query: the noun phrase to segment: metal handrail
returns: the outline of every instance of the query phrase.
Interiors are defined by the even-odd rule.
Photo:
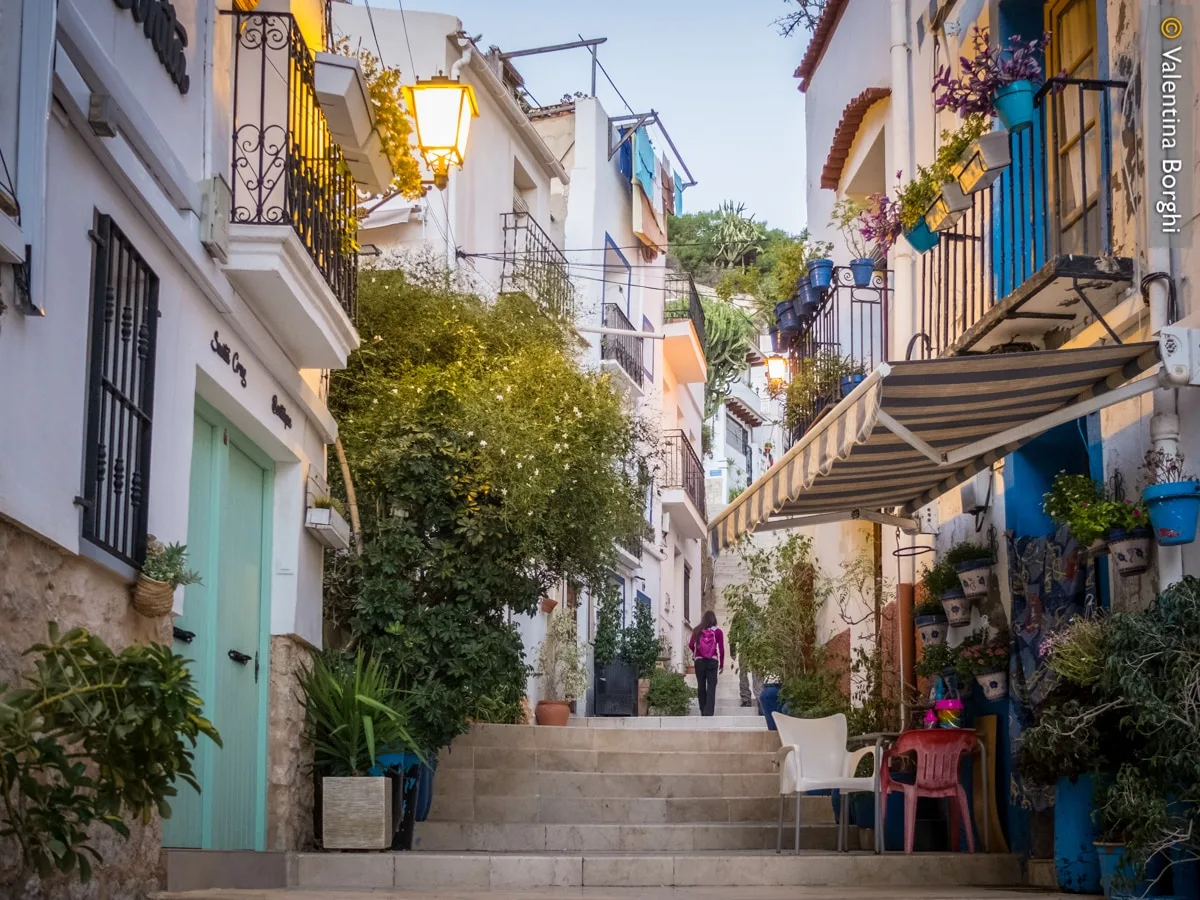
[[[700,458],[688,437],[681,429],[668,430],[664,435],[665,470],[662,485],[664,489],[683,489],[688,498],[692,501],[703,518],[707,520],[704,471]]]
[[[502,228],[504,240],[500,292],[524,292],[544,308],[553,317],[570,319],[574,317],[575,309],[574,287],[569,276],[569,265],[563,253],[541,227],[527,209],[516,208],[514,212],[502,214]],[[514,195],[514,207],[518,207],[519,196]]]
[[[705,313],[693,277],[689,274],[679,273],[668,275],[665,286],[664,322],[672,322],[690,320],[696,332],[701,348],[705,348]]]
[[[644,339],[626,334],[602,334],[601,339],[601,360],[614,360],[640,388],[644,383],[643,348]],[[619,305],[606,302],[603,306],[602,322],[603,328],[629,332],[634,330],[632,324]]]

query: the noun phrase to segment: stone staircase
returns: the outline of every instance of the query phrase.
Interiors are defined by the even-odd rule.
[[[773,763],[779,736],[762,728],[761,719],[737,716],[737,727],[708,726],[717,719],[687,717],[640,727],[600,724],[638,719],[591,719],[584,727],[477,726],[440,757],[430,820],[417,826],[414,850],[502,852],[645,852],[774,850],[776,843],[779,781]],[[837,843],[829,799],[802,798],[802,848],[831,850]],[[793,846],[794,807],[785,808],[784,844]]]

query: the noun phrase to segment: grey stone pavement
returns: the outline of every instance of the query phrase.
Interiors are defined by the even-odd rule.
[[[197,892],[160,895],[165,898],[185,900],[531,900],[683,900],[1083,900],[1079,895],[1069,895],[1033,889],[954,887],[950,888],[899,887],[843,888],[802,887],[623,888],[557,888],[534,891],[491,890],[487,891],[401,891],[395,890],[361,891],[326,890],[230,891]]]

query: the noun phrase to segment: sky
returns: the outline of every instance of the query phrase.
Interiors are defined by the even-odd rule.
[[[743,202],[758,220],[795,232],[806,226],[805,198],[804,107],[793,73],[803,53],[805,37],[782,38],[771,23],[788,8],[784,0],[370,0],[372,7],[428,11],[456,15],[470,35],[482,34],[481,47],[495,44],[508,51],[605,36],[609,40],[598,48],[600,61],[636,114],[656,109],[698,184],[684,193],[685,211],[711,210],[727,199]],[[590,57],[586,48],[514,60],[532,96],[542,105],[551,105],[568,93],[590,91]],[[597,95],[611,117],[630,112],[600,74]],[[662,151],[665,144],[652,132],[651,138]]]

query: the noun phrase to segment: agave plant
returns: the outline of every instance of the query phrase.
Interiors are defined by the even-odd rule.
[[[407,710],[397,682],[375,658],[367,659],[360,650],[352,665],[345,657],[330,653],[320,654],[301,676],[301,691],[306,710],[307,735],[313,746],[315,767],[322,776],[342,777],[367,775],[381,752],[411,751],[421,755],[407,729]]]

